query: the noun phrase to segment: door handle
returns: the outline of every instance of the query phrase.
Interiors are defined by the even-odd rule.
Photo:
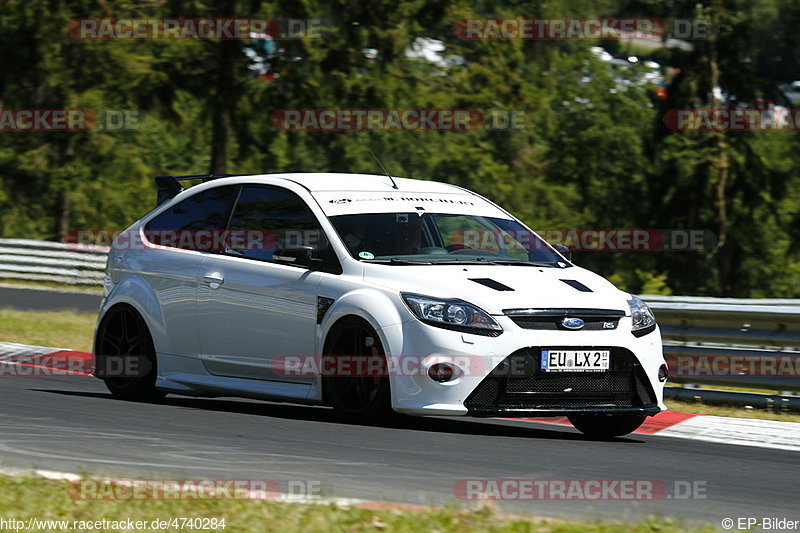
[[[217,272],[212,272],[203,276],[203,280],[207,283],[212,285],[212,288],[215,288],[214,285],[220,285],[224,282],[224,278],[221,273]]]

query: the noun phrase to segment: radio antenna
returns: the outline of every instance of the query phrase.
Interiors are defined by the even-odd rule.
[[[370,148],[368,144],[362,138],[358,130],[354,131],[358,138],[364,145],[377,163],[381,169],[384,173],[390,180],[394,189],[399,189],[394,179],[384,166],[379,159],[373,152]]]

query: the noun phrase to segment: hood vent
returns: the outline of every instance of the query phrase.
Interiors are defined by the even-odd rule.
[[[559,279],[563,282],[581,292],[593,292],[592,290],[583,284],[575,280],[565,279]]]
[[[514,291],[514,289],[492,279],[488,278],[468,278],[472,281],[490,288],[499,291]]]

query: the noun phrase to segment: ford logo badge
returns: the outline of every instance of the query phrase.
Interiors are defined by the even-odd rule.
[[[561,323],[565,328],[573,330],[577,330],[581,329],[585,326],[585,322],[583,319],[575,317],[566,317],[562,319]]]

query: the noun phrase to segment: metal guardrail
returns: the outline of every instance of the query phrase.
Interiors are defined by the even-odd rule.
[[[726,406],[734,406],[778,412],[800,412],[800,396],[787,396],[748,392],[708,389],[700,389],[668,387],[665,393],[666,398],[690,402],[700,402],[704,404]]]
[[[651,307],[656,308],[662,304],[669,304],[669,307],[677,308],[680,305],[689,305],[700,304],[705,307],[712,306],[728,306],[735,305],[758,306],[777,306],[800,307],[800,299],[769,299],[747,298],[730,298],[708,297],[684,296],[642,295],[641,296]]]
[[[707,385],[722,385],[764,389],[800,391],[800,300],[774,300],[651,296],[643,295],[656,315],[664,342],[664,353],[678,371],[673,373],[669,381]],[[720,362],[726,362],[731,366],[726,370]]]
[[[0,239],[0,278],[56,282],[74,285],[102,285],[109,248],[100,246],[67,244],[55,242],[23,239]]]
[[[664,352],[671,371],[669,382],[687,385],[705,385],[715,387],[730,387],[790,392],[800,392],[800,299],[745,299],[690,297],[673,297],[645,295],[641,296],[652,308],[659,322],[664,342]],[[722,390],[667,387],[666,396],[677,399],[699,399],[706,403],[725,405],[741,405],[778,410],[800,411],[800,398],[749,392],[723,391]]]
[[[765,350],[752,350],[740,348],[709,346],[687,346],[665,344],[664,350],[670,371],[669,383],[695,384],[781,391],[800,391],[800,352],[776,352]]]
[[[659,323],[665,343],[671,345],[721,345],[726,347],[768,350],[772,352],[800,352],[800,300],[785,299],[779,300],[678,297],[650,296],[643,295],[644,299],[655,313]]]

